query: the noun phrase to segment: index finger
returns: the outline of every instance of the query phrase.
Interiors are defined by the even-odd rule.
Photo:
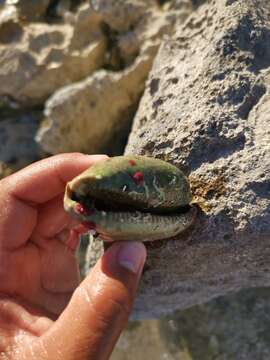
[[[93,164],[98,161],[106,160],[108,157],[105,155],[86,155],[79,153],[71,153],[67,154],[59,154],[35,163],[6,178],[7,188],[9,194],[24,202],[34,204],[40,204],[48,201],[60,194],[65,190],[66,183]]]

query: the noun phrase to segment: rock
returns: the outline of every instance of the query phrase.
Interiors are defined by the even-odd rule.
[[[131,322],[127,327],[122,334],[115,347],[110,359],[113,360],[126,360],[149,359],[160,359],[173,360],[174,358],[170,357],[168,353],[166,345],[160,340],[159,321],[157,320],[150,320],[152,321],[136,322]]]
[[[208,303],[185,310],[179,311],[168,317],[160,320],[153,320],[141,322],[132,322],[122,334],[115,348],[111,358],[113,360],[161,359],[175,360],[180,359],[207,360],[221,359],[254,360],[268,360],[270,356],[269,337],[270,289],[255,289],[243,290],[237,293],[218,298]]]
[[[20,105],[11,98],[8,96],[1,96],[0,99],[0,121],[8,117],[13,117],[18,114],[22,114],[21,113]]]
[[[9,96],[23,106],[40,105],[58,89],[84,79],[92,74],[103,66],[110,70],[123,70],[132,65],[139,56],[152,53],[153,59],[164,35],[172,33],[176,20],[182,22],[192,10],[191,0],[184,0],[187,6],[177,10],[163,11],[154,0],[143,1],[139,0],[119,1],[121,2],[97,0],[90,3],[83,3],[74,15],[69,10],[72,4],[63,0],[57,4],[57,11],[61,13],[63,17],[62,21],[49,24],[42,22],[22,22],[19,10],[33,12],[39,17],[43,11],[41,7],[47,7],[47,2],[19,1],[1,10],[5,16],[0,15],[0,96]],[[39,6],[40,10],[36,11],[34,6]],[[30,13],[26,18],[31,18]]]
[[[165,6],[161,7],[151,6],[147,10],[137,23],[133,30],[118,34],[117,42],[122,60],[126,63],[130,62],[132,58],[138,54],[138,48],[142,48],[148,44],[156,42],[156,45],[159,46],[162,39],[166,36],[172,35],[178,27],[182,25],[187,18],[196,8],[192,0],[181,0],[173,2],[165,2]]]
[[[95,11],[101,16],[103,20],[111,29],[116,30],[120,32],[128,31],[139,21],[142,16],[144,16],[144,12],[148,10],[151,5],[156,5],[155,0],[117,0],[119,1],[111,0],[91,0],[90,3],[94,11]]]
[[[56,16],[62,17],[64,18],[68,12],[69,13],[71,10],[71,0],[61,0],[63,1],[59,1],[57,4],[55,11]]]
[[[152,56],[145,56],[138,59],[136,63],[124,71],[119,73],[108,72],[101,70],[82,82],[64,88],[55,93],[46,104],[46,109],[45,111],[46,119],[42,125],[38,134],[37,139],[44,150],[50,153],[66,152],[71,151],[80,151],[88,153],[95,153],[110,149],[114,147],[118,137],[124,136],[130,127],[130,122],[136,106],[144,87],[144,83],[150,69],[152,62]]]
[[[41,19],[45,14],[48,7],[50,3],[50,0],[7,0],[7,5],[12,5],[16,6],[20,18],[27,21],[33,21]]]
[[[270,136],[269,125],[270,49],[270,12],[268,1],[243,0],[233,1],[218,0],[201,6],[177,32],[174,36],[164,42],[155,60],[145,92],[140,104],[126,151],[126,155],[131,153],[150,155],[170,161],[189,174],[195,201],[201,209],[195,227],[184,236],[172,240],[149,245],[149,255],[141,286],[140,294],[135,305],[134,318],[157,317],[177,309],[182,309],[208,301],[218,296],[247,287],[270,286],[270,250],[269,246],[270,226]]]
[[[7,164],[3,163],[5,162],[0,161],[0,180],[5,177],[11,174],[12,173],[12,169],[7,166]]]
[[[5,7],[1,10],[0,8],[0,45],[16,42],[20,41],[23,33],[22,25],[19,22],[17,14],[15,7],[9,6],[11,7]]]
[[[270,339],[269,335],[270,313],[270,289],[264,288],[244,290],[237,293],[218,298],[206,304],[195,306],[184,311],[179,311],[169,318],[161,320],[159,327],[161,340],[171,354],[189,354],[189,359],[200,360],[229,359],[246,360],[266,360],[270,358]]]
[[[45,122],[43,123],[37,138],[43,149],[52,154],[65,151],[81,151],[90,153],[105,152],[112,154],[121,153],[131,125],[131,120],[134,114],[145,85],[145,81],[151,68],[152,63],[164,34],[171,34],[177,16],[170,16],[159,8],[156,3],[149,8],[149,2],[127,1],[124,7],[119,7],[122,2],[98,1],[91,3],[98,17],[112,25],[107,18],[111,13],[110,19],[114,19],[113,14],[119,13],[119,17],[114,20],[124,24],[126,19],[125,14],[129,11],[134,15],[137,11],[130,11],[134,6],[142,17],[131,32],[120,26],[114,26],[120,31],[115,39],[111,28],[107,29],[107,37],[113,44],[107,54],[107,68],[122,70],[113,72],[101,70],[83,81],[59,90],[48,100],[45,106]],[[144,8],[148,5],[147,11],[143,16],[138,9]]]
[[[80,7],[78,12],[70,23],[66,22],[58,24],[34,23],[25,24],[22,28],[18,21],[14,26],[8,37],[6,29],[3,36],[3,24],[0,29],[0,96],[10,96],[24,106],[31,106],[42,103],[53,93],[59,88],[66,85],[80,80],[88,76],[95,70],[101,67],[105,59],[106,40],[100,27],[100,18],[92,11],[90,11],[89,6],[86,4]],[[14,41],[14,36],[16,40],[20,34],[20,41]],[[4,44],[1,40],[4,36]]]
[[[87,275],[89,271],[89,268],[91,268],[95,265],[99,258],[103,255],[104,251],[104,246],[100,241],[96,241],[94,237],[90,235],[86,235],[87,239],[88,240],[86,245],[85,248],[84,256],[82,256],[82,261],[81,265],[83,277]]]
[[[21,114],[14,117],[1,118],[0,125],[0,158],[1,176],[7,175],[14,171],[18,170],[31,163],[38,160],[42,157],[43,153],[34,139],[36,133],[39,125],[40,113],[24,113],[26,114]]]
[[[133,26],[133,29],[116,35],[116,47],[119,51],[119,56],[125,64],[130,64],[134,59],[139,54],[140,50],[148,46],[154,46],[158,49],[161,41],[165,35],[170,36],[175,30],[175,25],[182,24],[193,11],[191,0],[181,0],[182,7],[174,7],[172,6],[166,10],[158,8],[157,6],[153,6],[144,11],[144,15],[140,17],[140,21],[137,21],[136,26]]]

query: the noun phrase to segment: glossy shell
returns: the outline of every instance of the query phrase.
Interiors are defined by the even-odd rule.
[[[101,238],[105,240],[137,240],[146,241],[166,238],[174,236],[188,227],[193,223],[195,216],[195,208],[187,208],[191,200],[191,195],[188,181],[184,174],[176,167],[162,160],[141,156],[118,156],[95,164],[67,184],[64,202],[65,209],[73,216],[80,220],[90,229],[97,231]]]

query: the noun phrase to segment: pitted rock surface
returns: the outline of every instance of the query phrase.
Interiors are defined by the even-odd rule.
[[[177,32],[173,37],[164,42],[155,60],[134,124],[125,154],[135,153],[155,156],[172,162],[189,174],[195,200],[202,209],[193,230],[185,236],[150,248],[148,262],[143,278],[140,295],[135,306],[134,316],[138,318],[157,316],[176,309],[183,309],[229,292],[249,287],[270,286],[270,142],[269,117],[270,85],[270,8],[267,0],[244,0],[232,1],[218,0],[202,5]]]
[[[41,127],[37,137],[37,139],[46,151],[52,153],[74,151],[80,151],[90,153],[102,152],[111,147],[112,140],[115,145],[123,129],[126,131],[130,128],[131,118],[135,111],[134,107],[137,103],[144,87],[144,82],[152,64],[152,56],[146,56],[126,70],[124,74],[111,73],[101,70],[82,82],[64,88],[55,93],[46,104],[46,111],[45,109],[46,120]]]
[[[95,0],[81,7],[86,11],[92,12],[102,22],[105,35],[107,39],[107,49],[105,59],[105,68],[95,72],[83,80],[72,85],[63,87],[53,94],[45,104],[45,120],[41,126],[37,139],[46,152],[54,154],[59,152],[80,151],[89,153],[104,152],[111,154],[117,153],[125,141],[130,130],[132,120],[145,87],[145,83],[163,36],[173,33],[175,25],[183,22],[193,10],[191,2],[185,0],[181,9],[174,9],[166,10],[159,6],[156,1],[111,1]]]
[[[52,24],[39,22],[22,22],[19,14],[15,11],[13,6],[7,6],[0,10],[0,96],[9,96],[24,106],[31,106],[42,103],[59,88],[84,78],[103,65],[105,60],[106,40],[100,27],[100,20],[95,13],[84,6],[68,21],[58,22]]]
[[[117,0],[119,1],[111,0],[91,0],[90,2],[93,9],[102,17],[104,21],[108,26],[114,30],[121,32],[130,30],[136,23],[140,21],[140,17],[145,16],[145,12],[148,11],[149,7],[157,4],[155,0]]]

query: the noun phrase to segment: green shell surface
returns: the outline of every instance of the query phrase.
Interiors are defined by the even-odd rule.
[[[191,195],[188,181],[184,174],[176,167],[162,160],[143,156],[118,156],[95,164],[67,184],[64,202],[65,209],[72,215],[83,222],[91,225],[101,236],[105,240],[136,240],[147,241],[171,237],[186,229],[194,221],[195,209],[191,208],[183,213],[182,209],[188,206],[191,200]]]
[[[72,181],[69,186],[74,191],[81,196],[91,195],[101,199],[129,205],[137,209],[156,211],[172,211],[182,206],[189,204],[191,200],[191,196],[188,181],[184,174],[176,167],[164,161],[158,159],[140,156],[119,156],[95,164]]]

